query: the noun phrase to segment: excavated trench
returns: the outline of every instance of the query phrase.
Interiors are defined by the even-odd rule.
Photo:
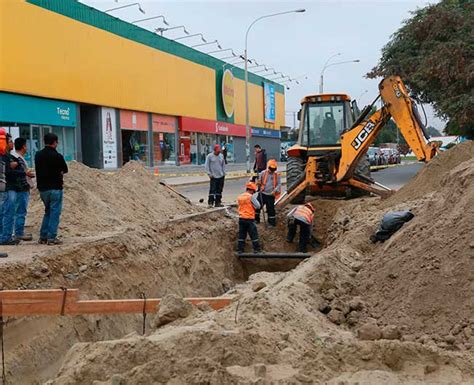
[[[6,264],[0,267],[0,281],[3,289],[23,289],[68,287],[80,289],[82,298],[138,298],[143,292],[148,297],[161,297],[169,293],[195,297],[216,296],[222,295],[234,285],[246,281],[251,274],[260,271],[289,271],[300,262],[293,260],[255,260],[239,261],[234,254],[236,238],[236,220],[219,212],[179,222],[170,222],[151,228],[136,228],[124,233],[72,247],[64,246],[54,254],[41,256],[31,261]],[[7,384],[39,384],[50,378],[58,371],[68,350],[77,342],[99,341],[119,338],[131,333],[141,334],[142,316],[127,315],[97,316],[10,318],[5,327],[5,353]],[[341,201],[316,200],[317,220],[314,232],[324,248],[328,229],[337,210],[345,202]],[[259,226],[264,251],[295,251],[295,245],[285,243],[286,227],[282,219],[276,229],[269,229],[263,224]],[[153,315],[147,318],[147,330],[151,330]]]

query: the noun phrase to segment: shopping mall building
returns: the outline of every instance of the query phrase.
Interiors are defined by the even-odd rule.
[[[69,161],[75,159],[97,168],[117,168],[130,159],[139,159],[151,167],[162,163],[201,164],[215,143],[227,143],[229,161],[245,162],[245,122],[244,71],[221,60],[85,5],[75,0],[7,0],[0,3],[0,126],[5,127],[14,135],[29,139],[29,160],[33,159],[35,152],[43,146],[43,134],[50,131],[59,135],[59,149]],[[251,133],[251,147],[257,142],[265,148],[271,157],[280,157],[280,127],[284,125],[285,87],[249,72],[249,106]]]

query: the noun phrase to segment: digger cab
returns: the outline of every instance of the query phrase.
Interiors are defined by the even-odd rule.
[[[344,131],[352,126],[354,121],[354,117],[353,110],[349,96],[345,94],[319,94],[305,97],[301,102],[302,107],[299,113],[300,121],[300,125],[298,145],[314,151],[336,151],[340,150],[340,136]]]

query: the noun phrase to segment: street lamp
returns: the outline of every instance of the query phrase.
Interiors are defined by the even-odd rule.
[[[185,34],[188,35],[189,35],[189,33],[186,29],[184,25],[180,25],[182,26],[177,26],[169,28],[157,28],[156,27],[155,32],[159,33],[158,32],[162,35],[163,35],[163,32],[166,32],[171,30],[180,29],[182,28]]]
[[[180,40],[193,37],[200,36],[202,41],[205,43],[207,43],[207,40],[204,38],[202,33],[197,33],[199,34],[194,34],[181,37],[174,39],[172,40]]]
[[[238,56],[234,53],[233,49],[229,48],[227,49],[221,49],[209,52],[207,52],[207,54],[211,54],[223,52],[231,51],[232,57],[236,57]]]
[[[116,7],[109,9],[108,9],[103,12],[107,13],[121,9],[122,9],[134,6],[136,5],[141,13],[144,14],[146,13],[142,8],[140,4],[141,3],[135,2],[137,3],[133,3],[117,7]]]
[[[219,43],[218,40],[214,40],[214,41],[203,43],[201,43],[196,45],[190,46],[193,48],[201,46],[213,44],[217,44],[217,46],[219,49],[223,49],[222,48]]]
[[[335,65],[338,65],[350,63],[357,63],[361,61],[358,59],[354,60],[352,60],[339,62],[328,64],[326,63],[321,72],[320,78],[320,82],[319,93],[323,93],[323,81],[324,73],[325,69]]]
[[[247,169],[247,173],[250,173],[250,132],[249,111],[248,88],[248,64],[247,60],[248,56],[248,35],[253,25],[257,22],[263,19],[282,15],[292,13],[300,13],[305,12],[305,9],[298,9],[294,10],[261,16],[254,20],[249,26],[246,32],[245,39],[245,49],[244,53],[245,67],[245,95],[246,125],[246,153]]]
[[[155,16],[147,18],[137,20],[130,22],[133,24],[139,23],[145,21],[161,18],[163,19],[163,23],[168,26],[169,26],[169,23],[168,23],[163,15],[158,15],[160,16]]]

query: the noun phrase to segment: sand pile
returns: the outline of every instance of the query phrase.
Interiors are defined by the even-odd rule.
[[[69,172],[65,177],[65,184],[63,210],[60,227],[60,233],[67,236],[74,236],[95,235],[99,233],[112,233],[134,227],[147,222],[165,221],[177,215],[182,215],[195,212],[196,208],[189,204],[181,197],[160,184],[158,179],[137,162],[129,162],[118,172],[110,173],[90,168],[78,162],[70,162],[69,167]],[[33,192],[27,224],[32,226],[34,232],[39,229],[43,213],[43,207],[37,192]]]
[[[326,240],[327,248],[289,272],[253,274],[248,282],[234,287],[227,294],[236,296],[236,302],[218,313],[204,308],[194,308],[191,315],[154,330],[145,338],[134,335],[119,340],[74,345],[52,384],[113,384],[156,383],[179,384],[299,384],[352,385],[449,384],[466,385],[474,383],[473,336],[473,249],[474,165],[469,143],[458,148],[465,154],[456,153],[456,148],[442,155],[445,163],[426,167],[417,177],[420,183],[433,185],[420,193],[414,181],[392,199],[390,209],[402,209],[407,200],[417,216],[384,244],[371,245],[369,237],[387,208],[378,198],[365,198],[345,204],[336,214],[333,202],[322,214],[334,217]],[[440,170],[429,177],[428,167]],[[321,199],[316,205],[325,205]]]
[[[419,192],[418,188],[427,187],[435,193],[414,210],[416,216],[388,241],[376,247],[371,258],[363,267],[358,276],[360,294],[367,298],[371,313],[383,324],[395,323],[403,329],[407,339],[415,339],[424,343],[434,342],[441,346],[459,350],[474,349],[474,244],[474,159],[471,154],[474,148],[471,142],[447,152],[423,169],[411,183],[404,188],[400,195],[396,194],[393,198],[397,200],[402,199],[413,191],[413,196]],[[447,165],[459,164],[450,171],[438,172],[446,169]]]

